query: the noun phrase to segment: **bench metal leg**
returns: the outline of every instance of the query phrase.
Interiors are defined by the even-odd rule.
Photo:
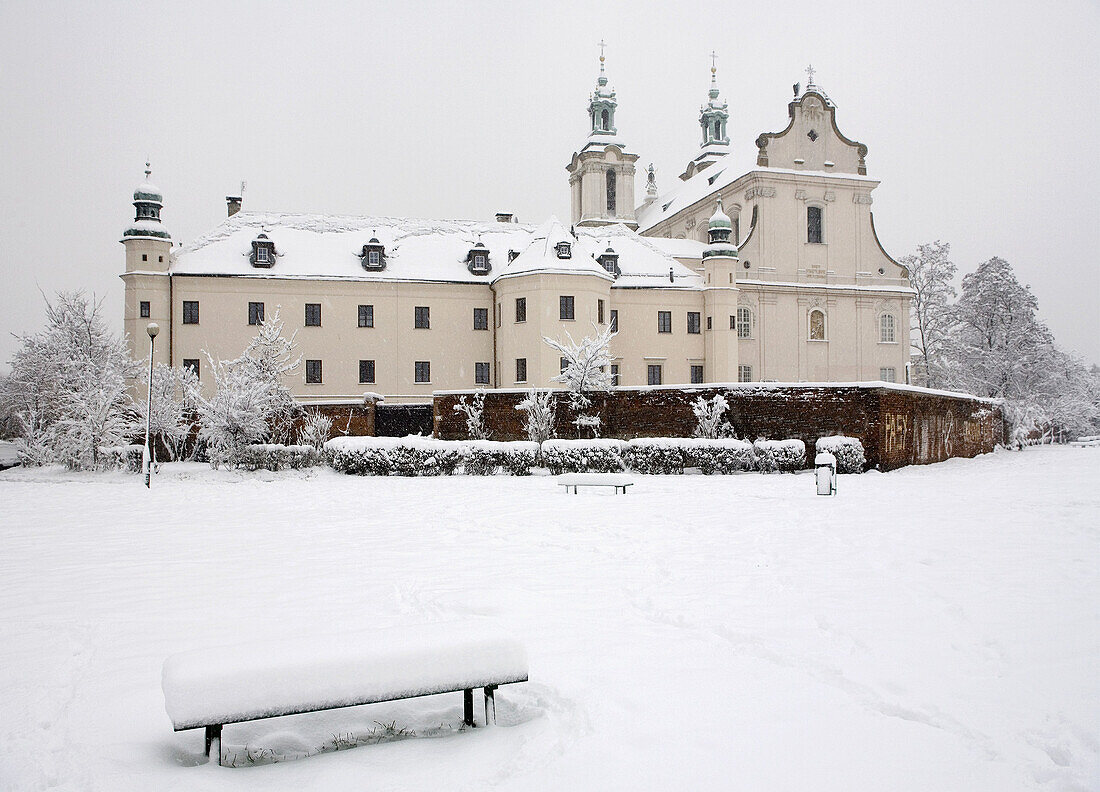
[[[213,761],[216,752],[217,763],[221,766],[222,762],[221,740],[222,724],[205,726],[205,753],[209,761]]]
[[[474,727],[476,725],[474,721],[473,700],[473,689],[464,689],[464,713],[463,724],[470,727]]]
[[[495,712],[495,690],[497,686],[492,685],[484,687],[485,724],[488,726],[495,723],[496,719]]]

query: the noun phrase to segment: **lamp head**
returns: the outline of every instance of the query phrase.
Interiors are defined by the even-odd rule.
[[[160,329],[158,323],[152,322],[147,325],[146,329],[147,333],[151,339],[155,338],[158,334]]]

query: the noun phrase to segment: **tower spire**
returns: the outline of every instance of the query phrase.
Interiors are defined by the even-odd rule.
[[[716,71],[717,53],[713,50],[710,55],[711,61],[711,83],[708,95],[708,102],[701,107],[699,120],[702,130],[702,138],[701,147],[705,149],[716,146],[721,147],[717,151],[724,154],[729,143],[726,127],[728,119],[728,103],[719,99],[720,92],[716,80]]]
[[[607,86],[608,81],[605,69],[605,54],[606,43],[601,39],[598,45],[600,49],[599,63],[600,67],[596,90],[590,95],[589,112],[591,124],[590,138],[598,138],[598,136],[613,136],[617,132],[614,122],[614,115],[617,104],[614,89]]]

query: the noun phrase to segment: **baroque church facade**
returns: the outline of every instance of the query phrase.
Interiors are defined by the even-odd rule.
[[[614,380],[624,386],[776,381],[781,382],[903,381],[909,354],[909,284],[906,270],[885,252],[875,232],[871,204],[877,181],[866,174],[867,147],[839,132],[835,105],[810,76],[805,90],[796,84],[786,128],[756,137],[756,167],[742,173],[731,166],[728,104],[721,99],[714,67],[707,101],[700,107],[700,147],[672,188],[661,192],[650,165],[643,203],[634,205],[637,154],[631,152],[615,125],[617,102],[600,57],[600,74],[588,105],[590,132],[567,166],[571,219],[526,226],[501,213],[491,222],[244,212],[239,195],[228,197],[228,217],[221,225],[185,246],[175,246],[161,219],[163,194],[147,180],[134,192],[135,220],[125,231],[125,327],[137,358],[145,357],[146,323],[160,324],[155,362],[192,367],[206,388],[212,379],[207,357],[235,358],[276,310],[297,343],[303,366],[288,385],[302,402],[358,401],[364,392],[380,393],[390,402],[424,402],[437,390],[552,387],[562,361],[542,338],[579,338],[611,324]]]

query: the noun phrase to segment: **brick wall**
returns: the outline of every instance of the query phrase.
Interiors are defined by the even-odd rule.
[[[332,431],[333,436],[340,436],[345,434],[353,436],[373,436],[375,432],[375,408],[373,403],[360,404],[336,405],[329,404],[321,405],[304,405],[307,409],[316,410],[332,419],[333,424]]]
[[[747,384],[691,388],[623,389],[592,397],[593,405],[582,413],[601,416],[601,436],[619,438],[674,436],[690,437],[697,423],[690,405],[700,396],[708,399],[722,392],[730,406],[726,416],[739,438],[802,439],[807,446],[810,465],[817,438],[837,434],[859,437],[866,451],[869,466],[887,470],[907,465],[941,461],[950,457],[970,457],[990,451],[1004,439],[1001,411],[992,404],[972,398],[947,396],[908,387],[845,385],[828,386],[798,385],[764,387]],[[515,391],[486,391],[485,421],[496,440],[525,440],[525,414],[514,408],[526,395]],[[434,396],[435,435],[445,439],[466,439],[464,416],[452,409],[462,394],[448,393]],[[556,392],[557,414],[556,427],[558,437],[580,437],[571,423],[577,414],[569,407],[567,394]]]

